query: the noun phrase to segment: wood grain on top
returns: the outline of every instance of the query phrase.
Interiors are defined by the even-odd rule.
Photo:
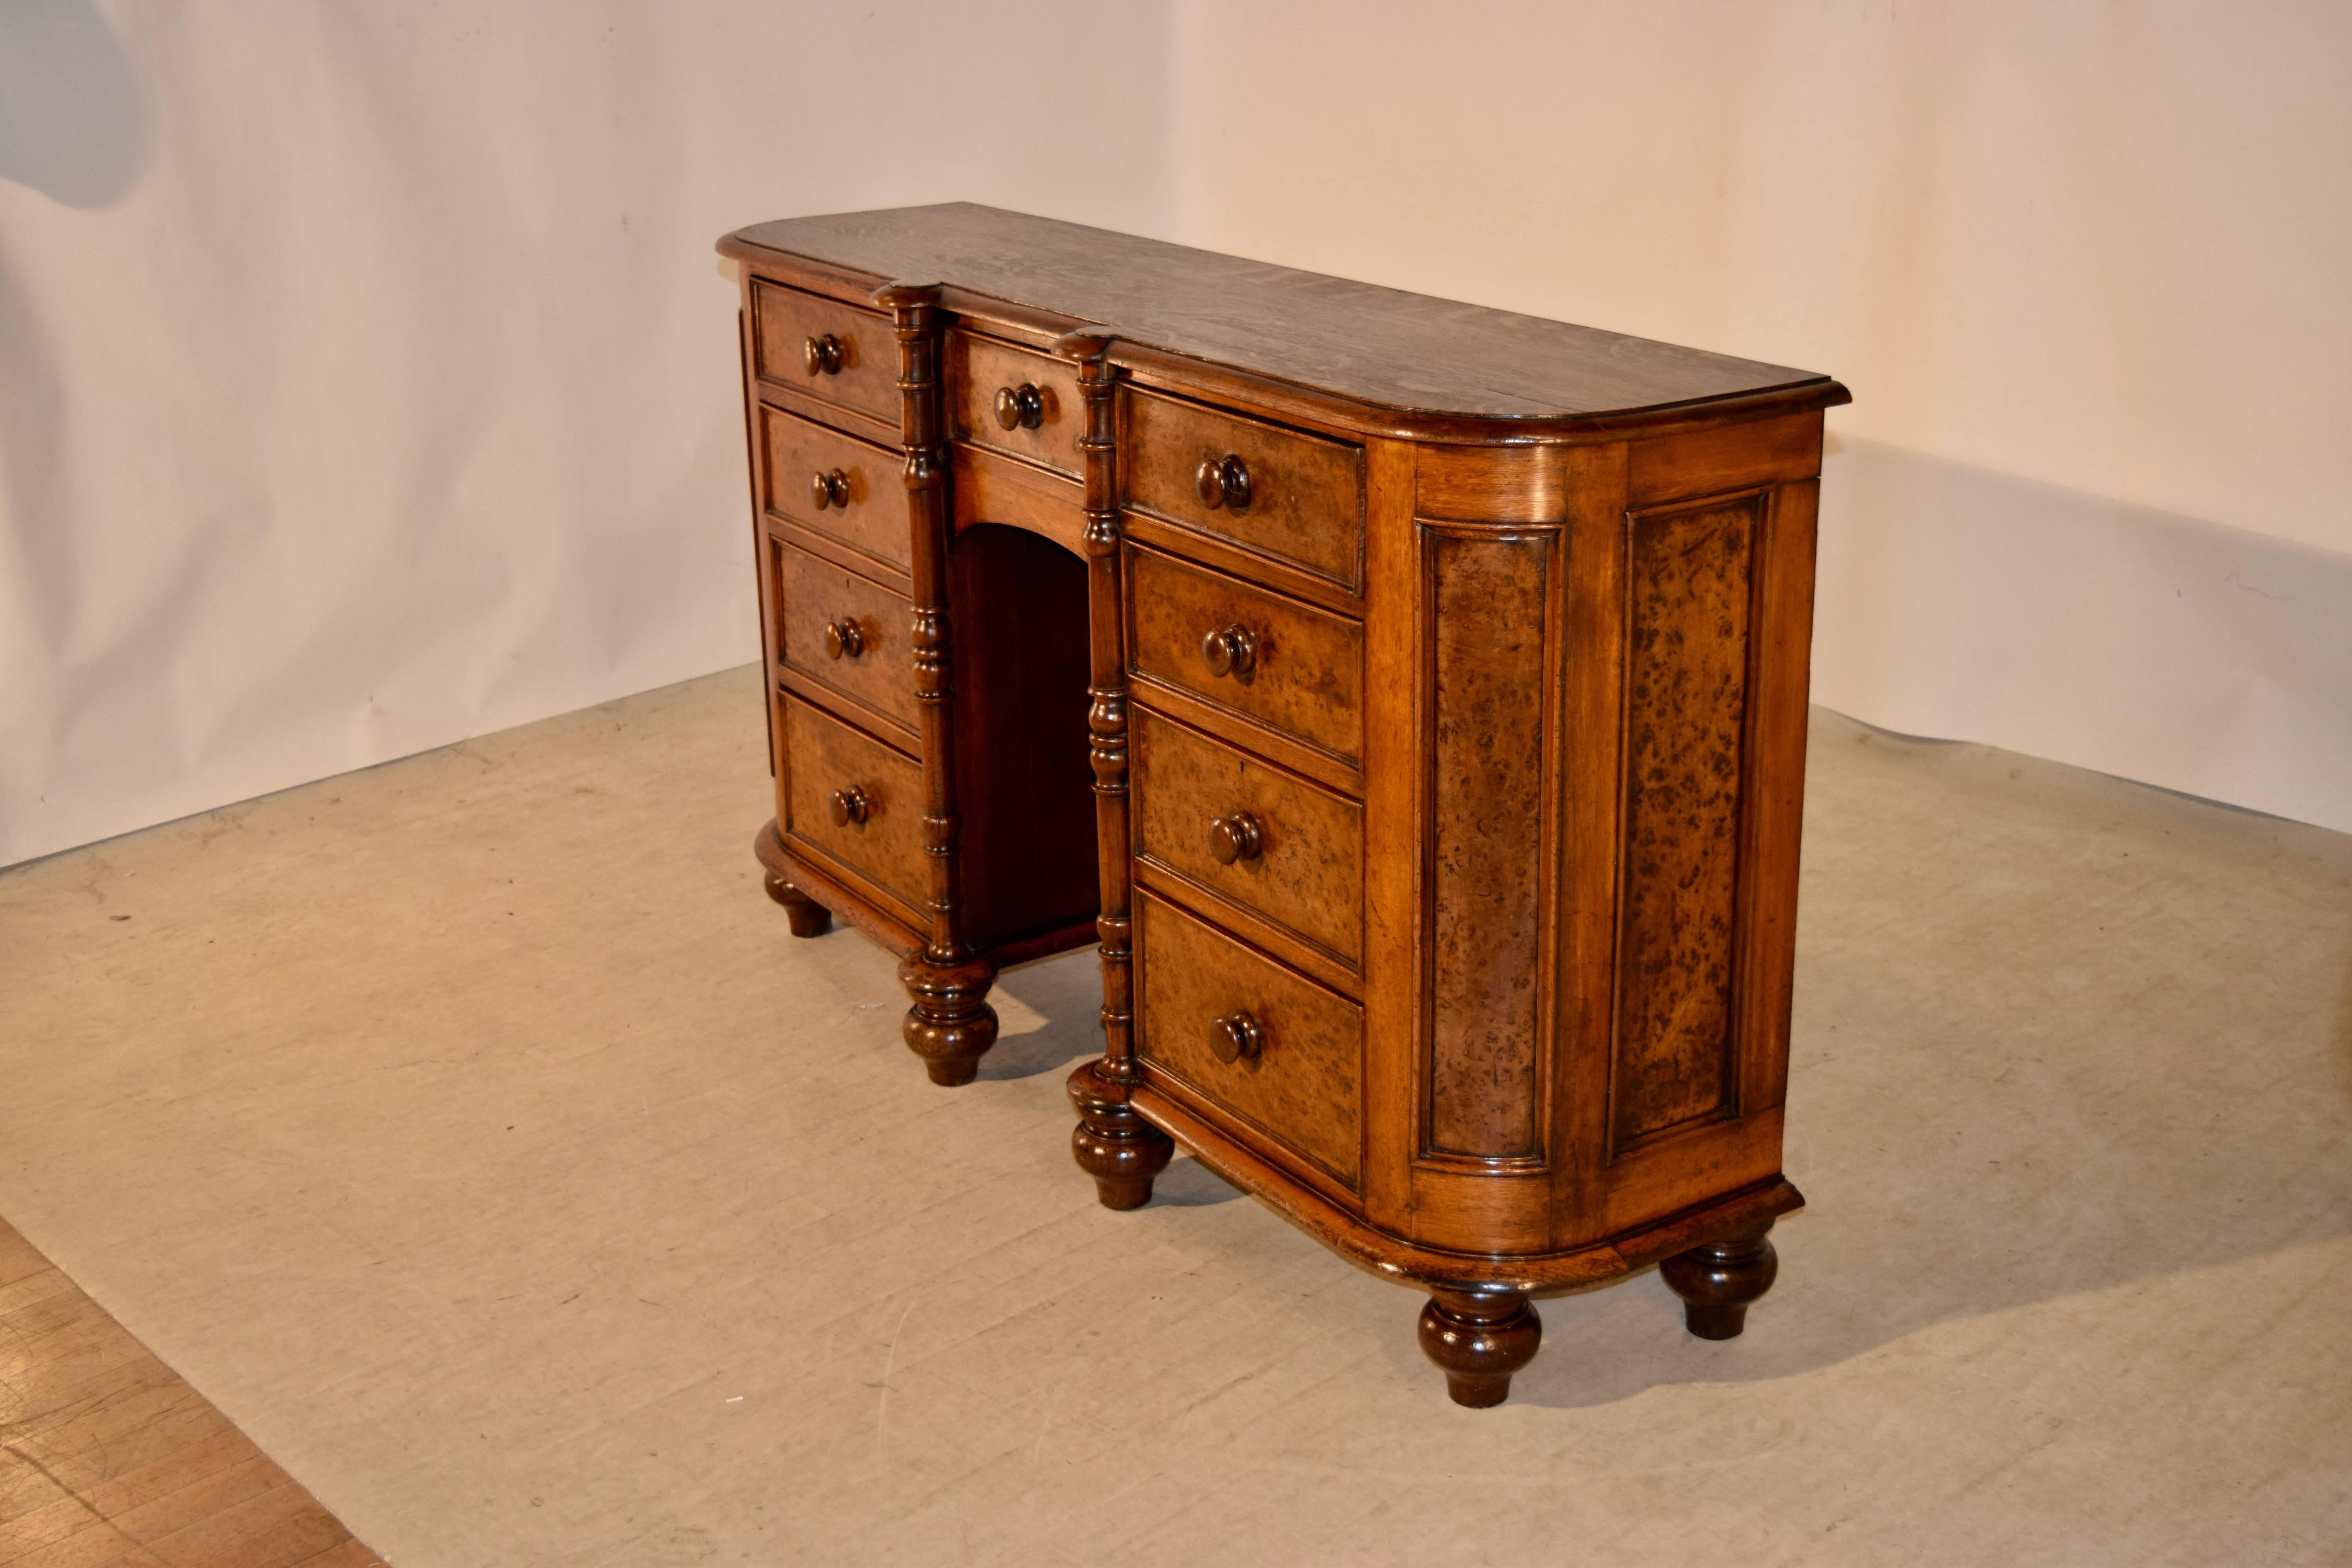
[[[739,244],[792,254],[884,280],[937,282],[1102,327],[1131,342],[1297,384],[1378,408],[1479,418],[1542,421],[1628,414],[1810,385],[1824,393],[1823,405],[1846,402],[1845,392],[1823,375],[966,203],[787,219],[754,226],[731,237]]]

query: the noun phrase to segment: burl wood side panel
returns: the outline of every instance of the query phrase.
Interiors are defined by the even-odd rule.
[[[762,447],[763,508],[768,514],[784,520],[902,574],[912,571],[911,536],[902,455],[764,405],[760,408]],[[846,494],[842,503],[814,506],[814,476],[841,473]]]
[[[780,832],[791,849],[845,866],[898,898],[915,924],[924,906],[929,875],[924,846],[922,769],[913,761],[788,694],[782,701],[783,774],[779,780]],[[866,820],[837,826],[831,817],[833,794],[855,787],[866,802]]]
[[[1428,846],[1430,897],[1428,1150],[1511,1160],[1538,1157],[1544,1149],[1541,1101],[1548,835],[1545,808],[1552,731],[1549,679],[1556,530],[1519,535],[1441,530],[1423,524],[1422,531],[1431,660]]]
[[[901,415],[898,345],[889,318],[827,299],[761,280],[754,280],[755,352],[759,377],[793,387],[803,394],[897,424]],[[805,342],[830,335],[841,345],[842,364],[837,372],[810,371],[805,362]]]
[[[914,747],[919,720],[909,632],[911,605],[905,595],[827,563],[772,535],[769,540],[775,574],[775,645],[781,651],[780,663],[790,674],[854,701],[904,731],[900,743]],[[824,641],[827,625],[853,626],[861,646],[855,655],[829,656]]]
[[[1354,592],[1362,586],[1363,463],[1359,448],[1182,401],[1129,389],[1123,397],[1126,501],[1136,509],[1297,565]],[[1227,456],[1241,458],[1251,479],[1251,496],[1245,507],[1205,505],[1196,490],[1196,471],[1204,460],[1223,461]]]
[[[1620,981],[1612,1092],[1613,1146],[1730,1108],[1736,1088],[1733,1031],[1753,556],[1761,500],[1752,497],[1689,510],[1629,513],[1627,522],[1623,850],[1621,872]]]
[[[1244,905],[1356,969],[1361,957],[1362,809],[1358,804],[1146,710],[1136,710],[1132,721],[1132,792],[1135,852],[1139,858]],[[1237,813],[1246,813],[1260,832],[1258,855],[1220,865],[1212,850],[1212,824]]]
[[[1133,673],[1190,691],[1210,703],[1264,723],[1354,765],[1361,751],[1363,631],[1361,624],[1259,589],[1242,581],[1129,545],[1124,553],[1129,580],[1129,653]],[[1230,625],[1244,627],[1255,641],[1255,668],[1246,674],[1213,675],[1202,655],[1202,637]]]
[[[1349,1187],[1358,1191],[1361,1164],[1362,1013],[1353,1003],[1279,966],[1140,888],[1135,894],[1135,948],[1139,1004],[1136,1022],[1137,1052],[1152,1070],[1171,1076],[1200,1097],[1229,1111]],[[1210,1034],[1216,1019],[1244,1011],[1257,1023],[1264,1039],[1259,1056],[1224,1064],[1212,1053]]]

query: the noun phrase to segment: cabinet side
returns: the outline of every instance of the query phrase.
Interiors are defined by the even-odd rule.
[[[1560,1158],[1554,1246],[1612,1237],[1780,1174],[1801,805],[1821,417],[1812,414],[1627,445],[1620,466],[1570,487],[1576,601],[1570,618],[1570,863],[1562,918],[1572,932],[1561,992]]]

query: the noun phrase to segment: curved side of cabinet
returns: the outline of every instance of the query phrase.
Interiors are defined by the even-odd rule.
[[[1571,569],[1565,514],[1566,474],[1591,450],[1528,447],[1463,448],[1376,443],[1370,584],[1367,772],[1369,1076],[1379,1100],[1365,1218],[1405,1246],[1467,1254],[1534,1256],[1552,1250],[1560,924],[1564,652]]]
[[[1543,1256],[1590,1247],[1779,1178],[1803,763],[1819,415],[1691,436],[1571,448],[1415,447],[1410,516],[1388,486],[1377,491],[1369,624],[1368,910],[1368,1223],[1411,1245],[1475,1254]]]
[[[1202,1121],[1190,1108],[1146,1083],[1129,1091],[1132,1107],[1220,1176],[1249,1194],[1355,1265],[1393,1283],[1427,1290],[1474,1289],[1551,1297],[1595,1288],[1706,1242],[1743,1233],[1803,1206],[1804,1199],[1793,1184],[1778,1176],[1717,1194],[1709,1200],[1607,1237],[1570,1247],[1510,1254],[1441,1247],[1412,1240],[1366,1218],[1264,1159],[1250,1147]]]

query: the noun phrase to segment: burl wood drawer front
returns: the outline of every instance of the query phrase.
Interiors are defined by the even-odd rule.
[[[920,728],[910,644],[911,602],[904,595],[826,563],[779,539],[770,540],[776,562],[777,645],[785,669],[844,694],[907,729],[910,736]]]
[[[760,280],[753,285],[759,376],[898,426],[902,412],[902,395],[898,385],[898,351],[892,323],[887,317],[812,294]]]
[[[781,781],[782,836],[794,849],[812,850],[851,868],[919,911],[928,889],[922,818],[923,790],[920,768],[900,753],[788,694],[782,698],[785,777]]]
[[[1353,1003],[1292,973],[1162,900],[1139,890],[1135,902],[1135,954],[1139,998],[1136,1026],[1138,1051],[1146,1063],[1245,1121],[1349,1187],[1358,1188],[1361,1163],[1360,1103],[1362,1013]]]
[[[945,357],[952,434],[975,445],[1039,463],[1075,479],[1084,472],[1076,443],[1085,425],[1075,366],[1064,360],[958,331],[948,335]]]
[[[1127,505],[1296,564],[1358,593],[1362,587],[1363,487],[1361,449],[1167,397],[1132,390],[1127,395],[1124,447]]]
[[[843,544],[902,574],[911,573],[911,535],[901,453],[866,442],[764,405],[761,409],[765,456],[763,501],[767,511]]]
[[[1137,709],[1131,731],[1135,850],[1139,857],[1232,899],[1356,968],[1360,962],[1362,806],[1175,722]]]
[[[1129,544],[1127,553],[1130,658],[1134,673],[1178,687],[1222,708],[1250,717],[1353,764],[1361,752],[1362,624],[1249,585],[1241,580]]]

